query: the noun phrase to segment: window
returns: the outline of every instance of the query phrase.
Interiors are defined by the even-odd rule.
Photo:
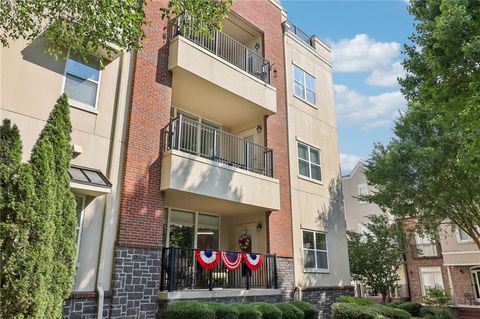
[[[444,288],[442,275],[440,267],[422,267],[418,269],[420,270],[420,276],[422,292],[423,296],[425,296],[428,288],[439,288],[443,289]]]
[[[457,241],[460,242],[472,242],[472,239],[464,230],[457,226]]]
[[[314,180],[321,181],[321,173],[320,150],[319,150],[301,142],[297,142],[298,154],[298,159],[299,173],[300,175]]]
[[[294,65],[294,92],[295,96],[315,106],[316,102],[315,78],[298,67]]]
[[[480,268],[479,266],[475,266],[470,269],[472,280],[473,288],[475,293],[475,297],[478,303],[479,300],[480,302]]]
[[[365,196],[369,195],[369,191],[368,186],[367,184],[360,184],[358,185],[357,186],[357,192],[358,196]],[[364,201],[360,200],[358,201],[362,204],[367,203]]]
[[[81,103],[91,108],[97,109],[98,92],[100,77],[100,73],[99,66],[95,65],[88,65],[69,58],[66,64],[65,77],[64,92],[70,99]]]
[[[84,216],[85,204],[85,196],[79,195],[75,195],[76,204],[77,224],[76,234],[77,238],[76,244],[77,250],[76,257],[77,265],[78,267],[79,261],[78,263],[79,257],[80,247]]]
[[[303,230],[303,247],[304,269],[306,271],[328,271],[327,237],[325,233],[307,230]]]
[[[434,257],[438,256],[437,246],[433,239],[430,236],[426,235],[422,235],[416,234],[415,239],[416,237],[416,247],[418,254],[418,256],[425,257]]]

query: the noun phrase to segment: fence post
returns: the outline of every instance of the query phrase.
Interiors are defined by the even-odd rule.
[[[278,255],[274,254],[274,288],[277,289],[278,289],[278,283],[277,266],[277,256]]]
[[[168,290],[170,292],[175,290],[176,286],[176,249],[173,245],[168,249],[170,250],[168,264],[169,264],[168,273],[169,273]]]
[[[181,150],[181,136],[182,132],[183,118],[182,114],[180,114],[178,120],[177,124],[176,137],[177,140],[176,144],[176,148],[177,150]]]
[[[165,287],[165,279],[166,281],[165,274],[165,268],[166,262],[165,258],[166,252],[166,248],[164,247],[162,247],[161,260],[161,272],[160,277],[161,275],[160,282],[160,291],[164,291]]]
[[[212,291],[213,287],[212,273],[212,269],[209,269],[208,272],[209,287],[209,291]]]
[[[213,153],[212,158],[214,161],[217,155],[217,131],[215,128],[213,131],[214,135],[213,133]]]

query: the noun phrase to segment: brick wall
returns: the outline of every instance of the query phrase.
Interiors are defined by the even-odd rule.
[[[467,293],[474,295],[474,292],[472,283],[470,270],[470,266],[449,266],[452,280],[454,295],[455,293],[455,302],[458,304],[469,304],[469,300],[465,300],[464,294]]]

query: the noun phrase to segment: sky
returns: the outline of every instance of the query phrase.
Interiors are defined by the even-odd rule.
[[[358,161],[367,159],[371,153],[374,143],[380,142],[386,144],[394,136],[392,131],[394,120],[406,105],[396,78],[405,74],[401,65],[403,44],[408,42],[408,37],[413,31],[413,18],[408,14],[407,1],[402,0],[378,1],[347,1],[333,0],[329,1],[319,0],[302,1],[296,0],[281,0],[290,21],[309,35],[315,34],[330,44],[332,48],[334,89],[335,95],[342,175],[348,174]]]

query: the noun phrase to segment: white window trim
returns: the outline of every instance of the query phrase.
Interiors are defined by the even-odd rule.
[[[367,195],[368,196],[370,192],[369,191],[368,184],[366,183],[362,183],[357,185],[357,196]],[[366,194],[361,194],[360,189],[362,188],[360,187],[365,187],[367,191]],[[360,204],[364,204],[368,203],[365,201],[361,201],[363,200],[358,199],[358,201]]]
[[[82,207],[80,215],[80,221],[78,225],[77,224],[78,230],[78,234],[76,242],[76,264],[77,268],[78,268],[80,264],[79,259],[81,243],[82,234],[83,230],[83,226],[85,211],[85,207],[86,197],[85,195],[75,194],[76,197],[81,198],[81,207]]]
[[[330,262],[328,248],[328,237],[327,232],[309,229],[303,228],[301,229],[302,243],[302,262],[303,272],[306,273],[329,273],[330,271]],[[317,257],[316,253],[317,251],[324,252],[326,253],[327,263],[327,268],[323,269],[324,268],[305,268],[305,256],[304,251],[306,250],[315,252],[315,263],[317,263]],[[304,230],[305,231],[314,233],[314,247],[315,248],[311,249],[304,248],[303,235]],[[321,250],[316,248],[316,235],[317,233],[326,235],[325,236],[326,250]]]
[[[323,179],[322,158],[321,149],[318,148],[310,145],[302,141],[297,139],[297,149],[296,147],[297,155],[297,174],[298,178],[299,178],[309,181],[323,185]],[[300,173],[300,168],[298,164],[299,159],[305,162],[306,162],[306,160],[299,157],[298,146],[298,144],[302,144],[308,147],[308,156],[309,172],[309,176],[305,176],[301,174]],[[310,149],[318,150],[319,154],[320,164],[312,163],[310,157]],[[311,172],[311,168],[310,165],[312,164],[319,167],[320,169],[320,180],[315,179],[310,176],[312,176]]]
[[[455,232],[456,234],[456,238],[458,243],[472,243],[473,241],[473,239],[472,238],[466,239],[462,239],[460,235],[460,229],[457,225],[457,228]]]
[[[301,100],[311,106],[315,108],[317,108],[317,92],[316,77],[311,74],[311,73],[307,72],[302,68],[294,63],[292,63],[293,67],[292,69],[293,89],[293,93],[295,97]],[[311,103],[311,102],[307,100],[307,90],[312,91],[309,89],[307,89],[306,82],[306,73],[314,79],[314,91],[313,91],[315,99],[315,103]],[[300,83],[295,80],[295,67],[296,67],[302,71],[303,73],[304,82],[305,84]],[[295,91],[295,83],[301,84],[304,88],[304,96],[302,97],[297,95]]]
[[[83,110],[91,113],[98,114],[98,102],[102,76],[102,70],[98,68],[99,74],[99,76],[98,81],[87,79],[86,80],[97,84],[97,87],[95,101],[95,105],[93,106],[87,104],[69,97],[68,99],[69,101],[70,106],[74,107],[75,108]],[[64,67],[63,77],[62,90],[62,94],[64,94],[65,90],[67,70],[67,65],[68,61],[70,58],[70,52],[68,52],[65,62]],[[77,61],[75,62],[80,63],[84,64],[82,62]]]
[[[479,282],[477,283],[479,286],[480,287],[480,266],[475,266],[470,268],[470,272],[472,283],[472,285],[474,285],[474,275],[473,277],[474,272],[477,273],[477,279]],[[480,295],[477,295],[477,293],[474,288],[473,294],[477,302],[479,302],[480,300]],[[471,287],[473,288],[475,287]]]
[[[441,267],[419,267],[419,272],[421,287],[422,296],[425,296],[426,294],[426,290],[424,286],[423,278],[422,274],[425,273],[439,273],[441,278],[441,289],[444,289],[443,276],[441,269]]]

